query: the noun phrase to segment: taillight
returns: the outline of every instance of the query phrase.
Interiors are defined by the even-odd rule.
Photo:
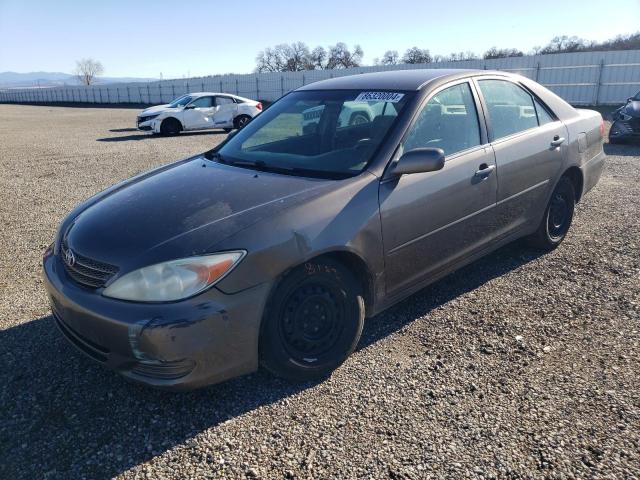
[[[603,119],[601,117],[600,130],[601,138],[604,138],[605,136],[605,124]]]
[[[262,104],[263,103],[259,102],[256,104],[256,108],[261,111],[263,108]]]

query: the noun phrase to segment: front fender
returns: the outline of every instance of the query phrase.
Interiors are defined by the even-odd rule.
[[[266,218],[224,240],[212,250],[220,251],[235,248],[243,248],[249,253],[230,275],[223,279],[218,288],[226,293],[235,293],[259,284],[271,282],[290,269],[320,255],[341,252],[353,254],[365,262],[372,278],[379,279],[383,271],[383,255],[378,198],[379,179],[370,173],[365,172],[356,178],[338,181],[342,184],[337,188],[282,211],[273,218]]]

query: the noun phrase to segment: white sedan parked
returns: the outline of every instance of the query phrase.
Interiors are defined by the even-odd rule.
[[[234,95],[221,93],[200,92],[186,94],[176,99],[169,104],[154,106],[144,110],[137,116],[137,126],[138,130],[171,135],[183,131],[213,129],[223,129],[228,132],[234,129],[241,129],[254,117],[262,111],[262,103]]]

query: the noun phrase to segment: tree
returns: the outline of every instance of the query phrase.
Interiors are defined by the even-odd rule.
[[[389,50],[384,53],[382,57],[379,61],[379,64],[384,65],[394,65],[398,64],[399,60],[399,55],[398,51],[394,50]]]
[[[511,57],[520,57],[524,55],[522,51],[514,48],[505,48],[499,49],[496,47],[492,47],[484,53],[483,58],[486,59],[491,59]]]
[[[421,49],[417,47],[412,47],[406,51],[402,58],[402,63],[410,64],[414,64],[431,63],[433,60],[428,49]]]
[[[97,76],[102,75],[104,71],[104,68],[101,62],[88,58],[83,58],[83,59],[76,61],[75,75],[83,85],[90,85],[94,83]]]
[[[447,61],[456,61],[477,60],[478,56],[474,53],[470,51],[465,52],[451,53],[449,56],[445,57]]]
[[[291,44],[279,44],[272,48],[267,48],[259,53],[256,58],[257,65],[256,70],[259,72],[297,71],[309,69],[309,62],[310,54],[308,46],[302,42],[295,42]]]
[[[324,69],[349,68],[359,66],[362,60],[363,52],[360,46],[356,45],[352,53],[345,43],[340,42],[326,50],[321,45],[312,50],[303,42],[295,42],[291,44],[280,44],[273,47],[269,47],[259,53],[256,57],[256,72],[276,72]]]
[[[540,53],[543,54],[560,53],[581,51],[586,49],[589,45],[584,40],[574,36],[563,35],[554,37],[546,46],[541,49]],[[592,44],[589,46],[593,46],[593,42]]]
[[[327,54],[326,50],[322,47],[318,46],[311,51],[310,58],[310,63],[311,69],[324,69],[326,65],[327,59]]]
[[[355,45],[352,53],[344,42],[338,42],[336,45],[329,47],[325,69],[335,69],[359,67],[361,65],[364,54],[362,49],[359,45]]]

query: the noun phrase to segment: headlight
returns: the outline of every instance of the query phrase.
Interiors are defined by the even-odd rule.
[[[157,113],[159,114],[145,115],[141,115],[139,118],[141,122],[145,122],[153,119],[159,116],[161,114]]]
[[[106,288],[102,295],[118,299],[145,302],[159,302],[180,300],[194,295],[201,292],[216,283],[229,273],[240,261],[246,253],[245,251],[234,251],[169,261],[141,268],[125,275]]]

